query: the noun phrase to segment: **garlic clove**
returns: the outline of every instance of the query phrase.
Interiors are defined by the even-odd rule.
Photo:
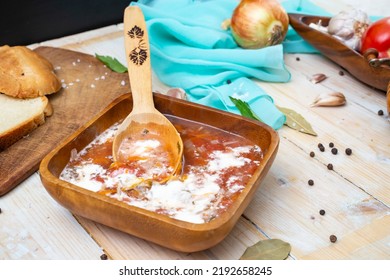
[[[310,23],[309,26],[310,27],[319,31],[326,33],[328,33],[328,27],[326,26],[322,26],[322,22],[323,21],[319,20],[318,23]]]
[[[187,96],[185,90],[181,88],[170,88],[166,93],[167,96],[173,97],[184,100],[187,100]]]
[[[311,107],[328,106],[326,107],[339,106],[343,105],[346,103],[346,99],[344,95],[342,93],[338,92],[333,92],[331,93],[327,93],[319,95],[314,101],[311,105]]]
[[[319,83],[326,79],[328,77],[324,74],[320,73],[316,74],[315,74],[311,77],[310,81],[315,84]]]

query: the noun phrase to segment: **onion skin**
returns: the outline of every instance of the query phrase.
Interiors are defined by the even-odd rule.
[[[248,49],[257,49],[282,43],[286,35],[288,28],[289,20],[286,12],[277,0],[242,0],[234,11],[231,20],[231,30],[233,38],[240,47]]]

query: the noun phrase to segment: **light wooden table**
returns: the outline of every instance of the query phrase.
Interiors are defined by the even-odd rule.
[[[288,259],[390,259],[390,124],[386,113],[385,94],[367,87],[354,79],[347,72],[343,77],[338,74],[340,67],[319,55],[287,54],[285,60],[288,69],[292,74],[291,83],[279,84],[258,82],[274,99],[277,105],[293,109],[305,117],[312,125],[318,136],[314,137],[283,127],[279,132],[281,143],[275,162],[248,208],[228,237],[218,245],[208,250],[189,254],[179,253],[82,218],[74,216],[55,202],[43,188],[37,172],[8,194],[0,198],[0,259],[99,259],[103,252],[113,259],[238,259],[247,247],[263,239],[278,238],[290,243],[293,248]],[[122,24],[32,45],[29,47],[48,46],[59,47],[91,54],[99,53],[113,56],[125,63],[122,34]],[[387,0],[361,1],[349,0],[327,1],[317,0],[316,3],[334,14],[352,4],[372,14],[385,16],[388,9]],[[309,105],[318,94],[334,91],[343,92],[347,99],[347,105],[335,108],[313,108]],[[317,72],[325,73],[329,78],[319,84],[312,84],[308,79]],[[154,90],[165,91],[166,87],[154,76],[153,82]],[[340,149],[337,155],[331,154],[328,145],[331,141]],[[321,154],[316,146],[321,142],[327,150]],[[333,234],[338,238],[337,243],[331,243],[328,237]],[[354,153],[350,156],[344,155],[345,148],[351,148]],[[327,163],[333,163],[334,171],[327,169]],[[307,184],[310,178],[315,181],[314,187]],[[314,159],[309,156],[310,150],[316,152]],[[319,209],[325,209],[326,215],[319,215]],[[384,116],[377,115],[380,108],[385,112]]]

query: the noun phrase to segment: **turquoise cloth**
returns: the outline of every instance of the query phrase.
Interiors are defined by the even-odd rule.
[[[229,95],[247,102],[255,113],[264,122],[275,129],[281,128],[287,118],[275,106],[272,99],[264,90],[251,80],[253,78],[268,82],[288,82],[291,76],[284,63],[283,52],[315,52],[317,51],[305,42],[290,28],[283,44],[256,50],[243,49],[237,46],[229,30],[223,30],[220,25],[225,19],[230,18],[234,9],[238,5],[238,0],[179,0],[142,0],[129,4],[140,6],[143,11],[148,28],[151,51],[152,68],[162,82],[172,87],[179,87],[185,90],[190,101],[238,114],[238,110],[231,101]],[[326,14],[308,1],[292,1],[282,2],[287,12],[293,12],[317,14]]]

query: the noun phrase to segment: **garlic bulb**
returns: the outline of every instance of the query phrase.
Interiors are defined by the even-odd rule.
[[[330,19],[328,27],[328,33],[334,36],[345,43],[349,47],[355,50],[359,51],[361,46],[361,38],[364,32],[369,26],[370,22],[368,15],[364,12],[360,10],[355,9],[351,9],[346,11],[342,11],[338,14]]]

